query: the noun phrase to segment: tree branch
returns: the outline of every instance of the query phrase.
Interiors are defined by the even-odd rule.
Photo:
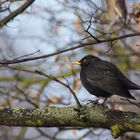
[[[0,28],[1,28],[5,25],[11,20],[16,17],[16,16],[20,14],[32,4],[35,0],[26,0],[26,2],[20,7],[14,11],[10,13],[10,14],[0,21]]]
[[[112,42],[114,41],[123,39],[129,37],[139,36],[140,34],[140,33],[136,33],[134,34],[128,34],[117,37],[106,39],[98,41],[93,41],[86,43],[82,43],[73,47],[72,47],[58,51],[57,51],[53,53],[48,54],[35,57],[26,58],[18,59],[14,60],[16,59],[10,60],[2,60],[1,59],[0,64],[4,64],[8,65],[9,64],[13,64],[25,62],[36,60],[50,57],[60,54],[73,50],[86,47],[87,46],[98,44],[108,42]]]
[[[61,81],[55,77],[54,76],[50,76],[46,74],[41,72],[42,71],[35,70],[36,73],[46,77],[62,85],[68,89],[69,89],[69,90],[72,94],[76,102],[78,107],[82,107],[79,100],[78,99],[75,92],[73,91],[69,84],[69,83],[66,78],[62,77],[66,80],[67,84]]]
[[[8,108],[0,108],[0,125],[13,126],[17,126],[36,127],[88,127],[103,128],[110,129],[112,132],[113,137],[116,138],[120,136],[122,134],[129,131],[138,132],[140,132],[140,113],[129,112],[125,112],[114,110],[107,108],[104,107],[100,105],[94,105],[90,106],[84,106],[77,111],[75,110],[75,106],[63,107],[58,107],[52,106],[47,108],[37,109],[29,108],[31,109],[13,108],[14,109]]]

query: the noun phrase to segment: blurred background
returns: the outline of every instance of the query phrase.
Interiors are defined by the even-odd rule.
[[[26,58],[39,56],[79,45],[79,44],[91,42],[95,40],[94,37],[103,40],[108,38],[117,37],[127,34],[140,32],[140,0],[97,0],[46,0],[36,0],[28,9],[3,26],[0,31],[0,59],[3,60]],[[40,76],[32,72],[35,70],[40,70],[65,82],[63,77],[67,78],[71,86],[82,104],[86,104],[89,99],[96,100],[95,96],[89,94],[80,83],[79,74],[80,67],[72,64],[72,61],[79,60],[84,56],[88,54],[94,55],[111,62],[118,66],[125,75],[134,82],[140,85],[140,36],[120,40],[93,45],[88,46],[74,50],[69,51],[65,53],[42,59],[21,63],[9,65],[1,65],[0,70],[0,106],[5,107],[22,107],[26,108],[35,107],[46,107],[51,105],[62,106],[75,105],[75,101],[69,90],[55,82]],[[111,140],[113,139],[109,130],[92,128],[44,128],[4,127],[0,126],[0,140],[93,140]],[[119,96],[113,96],[106,102],[109,107],[114,109],[139,112],[140,108],[131,103],[126,100],[122,100]],[[0,0],[0,21],[18,8],[26,1],[24,0]],[[140,140],[140,134],[136,133],[126,133],[117,140]],[[139,102],[140,98],[140,91],[131,91],[132,95],[138,100],[135,102]]]

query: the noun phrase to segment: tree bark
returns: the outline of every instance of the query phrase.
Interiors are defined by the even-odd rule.
[[[0,21],[0,28],[1,28],[5,25],[11,20],[20,14],[24,12],[24,10],[25,10],[36,0],[26,0],[24,4],[14,11],[10,13],[10,14],[1,20]],[[12,0],[11,2],[13,2]]]
[[[129,112],[125,112],[114,110],[104,107],[100,105],[94,105],[90,106],[84,106],[81,108],[76,108],[76,106],[60,107],[51,106],[47,108],[36,108],[38,109],[30,108],[26,109],[20,108],[0,108],[0,125],[11,126],[17,126],[36,127],[88,127],[103,128],[110,129],[112,132],[112,136],[115,138],[119,137],[122,134],[129,131],[134,132],[140,132],[140,113]]]

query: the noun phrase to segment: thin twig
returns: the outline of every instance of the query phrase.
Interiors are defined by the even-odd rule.
[[[48,138],[52,139],[52,137],[44,132],[39,128],[36,127],[37,131],[42,135]]]
[[[16,58],[14,58],[14,60],[18,60],[18,59],[22,58],[33,55],[41,51],[39,50],[36,51],[32,53],[21,56],[20,56]]]
[[[62,77],[66,80],[67,84],[67,87],[70,91],[74,97],[75,100],[78,106],[78,107],[82,107],[77,97],[75,92],[74,92],[70,86],[69,81],[64,77]]]
[[[111,40],[111,44],[109,48],[105,53],[105,54],[109,52],[115,45],[118,41],[117,39],[116,41],[112,42]]]
[[[86,43],[82,43],[73,47],[68,47],[70,48],[60,50],[53,53],[43,55],[35,57],[21,59],[15,60],[14,59],[10,60],[2,60],[1,59],[0,64],[7,64],[7,65],[11,64],[15,64],[25,62],[36,60],[50,57],[60,54],[70,51],[77,49],[86,47],[90,45],[93,45],[103,43],[114,41],[123,39],[129,37],[139,36],[140,34],[140,33],[136,33],[134,34],[128,34],[117,37],[105,39],[104,40],[100,40],[100,42],[91,41],[91,42]]]
[[[127,101],[135,105],[140,108],[140,104],[138,103],[136,103],[132,101],[129,99],[127,99]]]
[[[138,106],[136,107],[140,108],[140,104],[138,103],[136,103],[130,100],[131,99],[126,99],[122,98],[121,100],[127,101],[132,104]]]
[[[35,72],[50,79],[57,82],[58,83],[69,89],[69,90],[72,94],[73,95],[78,107],[82,107],[82,104],[81,106],[80,102],[77,97],[76,94],[71,88],[68,81],[67,81],[65,77],[65,79],[67,82],[67,84],[59,80],[55,77],[51,75],[52,76],[50,76],[46,74],[41,72],[42,71],[35,70]]]
[[[0,21],[0,28],[1,28],[5,25],[11,20],[21,13],[31,5],[35,0],[26,0],[24,4],[20,7],[14,11],[12,12],[7,16]]]
[[[23,94],[25,98],[28,102],[29,103],[33,105],[34,107],[38,108],[39,107],[36,103],[32,102],[29,98],[24,92],[25,91],[23,91],[19,88],[16,86],[16,88],[21,94],[22,92],[22,96]]]
[[[90,37],[94,38],[97,42],[100,42],[100,40],[98,39],[89,32],[89,30],[91,27],[92,23],[92,19],[94,15],[97,11],[97,10],[93,13],[92,14],[90,18],[89,23],[89,24],[86,30],[84,31],[87,32],[90,36]]]

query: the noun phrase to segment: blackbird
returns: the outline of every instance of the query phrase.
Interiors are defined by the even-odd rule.
[[[126,98],[135,99],[130,93],[129,90],[140,90],[140,86],[130,81],[115,65],[109,62],[100,59],[100,58],[90,55],[88,55],[84,57],[79,61],[72,62],[75,64],[79,64],[81,67],[80,78],[83,85],[87,90],[89,93],[94,95],[98,97],[98,98],[105,97],[105,99],[106,99],[114,94],[121,96]]]

